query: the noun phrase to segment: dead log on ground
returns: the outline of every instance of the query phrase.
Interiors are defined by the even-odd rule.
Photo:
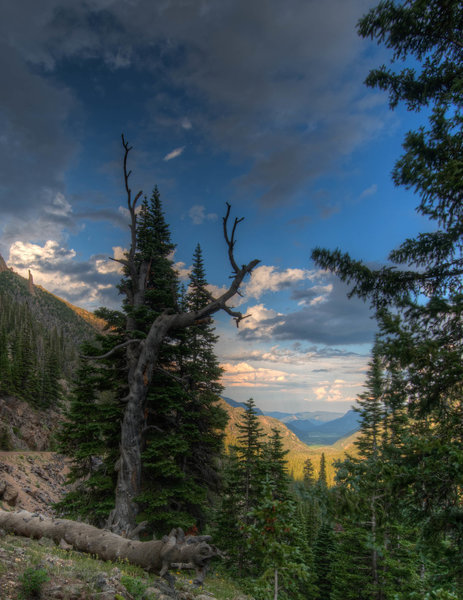
[[[131,563],[139,566],[150,572],[155,572],[172,583],[174,579],[168,572],[169,568],[178,563],[187,564],[196,571],[195,584],[201,585],[205,576],[211,559],[220,555],[219,550],[213,546],[205,536],[185,536],[181,529],[175,529],[161,540],[143,542],[124,538],[107,530],[102,530],[87,524],[70,520],[49,518],[36,513],[31,513],[27,511],[11,512],[0,510],[0,528],[18,535],[38,539],[45,537],[52,539],[57,545],[92,554],[104,560],[116,561],[126,559]]]

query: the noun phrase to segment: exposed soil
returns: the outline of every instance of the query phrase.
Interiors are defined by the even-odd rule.
[[[2,451],[0,455],[0,508],[7,510],[15,509],[16,510],[23,509],[33,512],[37,511],[50,516],[54,515],[53,505],[64,497],[64,483],[68,468],[68,460],[58,454],[51,452],[17,451]]]

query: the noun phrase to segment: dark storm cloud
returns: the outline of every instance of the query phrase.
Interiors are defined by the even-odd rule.
[[[300,310],[261,321],[258,329],[241,329],[240,337],[247,340],[254,340],[261,337],[260,331],[270,332],[266,336],[276,340],[299,340],[329,346],[371,343],[377,329],[376,322],[372,317],[372,313],[367,304],[357,298],[346,299],[348,288],[341,282],[331,277],[332,289],[321,298],[320,294],[320,286],[306,289],[293,291],[292,298],[298,300],[302,306]],[[331,347],[327,355],[333,356]],[[320,353],[318,347],[315,352]]]
[[[213,151],[225,151],[249,166],[237,182],[238,189],[248,194],[250,189],[266,207],[291,200],[303,185],[335,165],[337,160],[370,137],[380,126],[380,120],[370,117],[361,101],[365,93],[361,83],[368,69],[361,59],[361,43],[355,32],[355,23],[371,3],[367,0],[330,0],[326,2],[303,0],[252,2],[245,0],[173,0],[161,3],[150,0],[93,0],[84,4],[68,0],[18,0],[3,7],[0,29],[3,46],[0,55],[3,85],[0,116],[3,134],[0,143],[2,174],[2,209],[15,214],[38,208],[46,201],[45,196],[62,190],[64,175],[79,144],[66,128],[69,118],[76,116],[72,90],[64,89],[53,78],[55,66],[68,58],[95,59],[113,71],[133,66],[153,78],[151,96],[146,99],[159,123],[181,123],[187,117]],[[167,83],[175,92],[159,89],[159,82]]]
[[[65,134],[65,121],[73,104],[70,93],[65,89],[60,89],[49,85],[39,76],[31,72],[14,51],[5,44],[0,44],[0,70],[2,78],[2,90],[0,108],[1,135],[0,139],[1,207],[4,213],[16,214],[29,206],[45,206],[49,203],[51,194],[62,190],[64,170],[75,149],[75,144]]]
[[[333,281],[333,290],[324,301],[310,305],[310,301],[300,310],[285,316],[279,320],[275,320],[275,326],[273,333],[276,339],[300,339],[328,345],[371,343],[377,328],[367,304],[357,298],[346,300],[347,287],[340,282]],[[299,290],[293,294],[295,299],[301,299],[305,293]],[[312,298],[309,289],[306,294],[306,299]]]

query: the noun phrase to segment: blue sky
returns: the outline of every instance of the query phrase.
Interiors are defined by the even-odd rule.
[[[275,410],[347,410],[361,390],[375,329],[367,304],[346,298],[346,287],[310,263],[312,247],[341,248],[370,263],[384,263],[390,250],[425,226],[413,209],[417,203],[412,193],[394,187],[389,176],[406,131],[420,123],[419,117],[400,109],[390,112],[385,95],[362,85],[369,69],[389,59],[381,48],[356,36],[355,23],[375,3],[367,0],[268,0],[254,3],[242,0],[89,0],[81,3],[74,0],[20,0],[3,7],[1,29],[0,164],[0,253],[14,270],[25,275],[30,268],[35,282],[85,309],[118,305],[116,264],[106,258],[127,249],[128,233],[122,175],[122,131],[133,147],[130,158],[132,188],[149,194],[157,184],[177,250],[173,258],[180,273],[186,275],[196,243],[202,245],[209,282],[218,288],[227,284],[230,271],[220,225],[227,201],[232,205],[233,215],[246,218],[239,228],[236,259],[241,264],[258,257],[261,262],[234,305],[251,316],[237,329],[226,314],[217,316],[218,354],[224,368],[225,394],[239,401],[253,396],[260,407]]]

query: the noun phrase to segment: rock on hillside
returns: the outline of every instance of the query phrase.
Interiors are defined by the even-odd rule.
[[[42,451],[50,449],[51,437],[56,430],[62,417],[58,409],[54,408],[43,410],[34,409],[31,405],[12,396],[0,396],[0,451],[17,450],[35,450]]]
[[[59,422],[60,416],[56,410],[39,411],[33,408],[27,403],[9,396],[0,397],[0,508],[26,509],[32,511],[37,510],[45,514],[53,514],[52,505],[62,499],[65,493],[64,484],[69,462],[63,457],[49,451],[51,438]]]
[[[29,452],[11,451],[9,452],[0,452],[0,508],[4,510],[23,509],[33,512],[37,511],[45,515],[54,516],[53,505],[64,497],[64,483],[68,468],[67,461],[63,456],[50,452]]]

